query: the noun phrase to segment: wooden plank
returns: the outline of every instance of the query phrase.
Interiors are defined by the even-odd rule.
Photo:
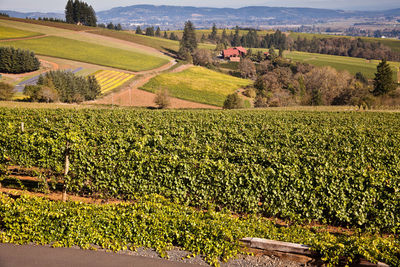
[[[278,241],[266,239],[256,238],[248,238],[240,240],[244,243],[251,245],[248,247],[253,248],[267,250],[272,251],[276,251],[296,254],[310,256],[314,254],[314,252],[310,250],[310,247],[305,245],[293,243]]]

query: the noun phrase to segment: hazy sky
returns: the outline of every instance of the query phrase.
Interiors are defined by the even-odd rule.
[[[86,2],[92,5],[96,11],[104,10],[119,6],[126,6],[140,4],[173,5],[219,7],[234,7],[234,8],[253,5],[268,6],[273,6],[308,7],[338,9],[355,10],[380,10],[385,9],[400,8],[400,0],[313,0],[249,0],[245,1],[241,0],[204,0],[200,1],[196,0],[173,0],[175,1],[160,0],[86,0]],[[63,12],[67,0],[0,0],[0,9],[4,10],[27,11],[56,12]]]

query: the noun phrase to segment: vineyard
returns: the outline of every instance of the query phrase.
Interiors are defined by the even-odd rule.
[[[114,89],[122,85],[127,82],[134,77],[134,75],[126,73],[116,71],[108,70],[103,70],[96,72],[94,75],[99,84],[101,88],[101,91],[103,94],[113,90]]]
[[[212,205],[218,210],[229,210],[239,214],[257,214],[269,217],[279,217],[295,223],[306,223],[314,221],[335,226],[349,227],[356,232],[363,232],[367,235],[359,240],[353,236],[341,253],[354,256],[367,253],[371,259],[395,263],[399,262],[400,245],[394,241],[381,241],[389,242],[386,247],[371,241],[369,232],[382,233],[397,236],[400,232],[400,114],[388,113],[279,111],[159,111],[137,110],[80,110],[18,109],[0,108],[0,172],[6,175],[8,165],[46,170],[47,175],[62,180],[66,153],[70,161],[70,171],[64,182],[69,192],[103,198],[111,197],[128,200],[159,194],[177,205],[206,209]],[[332,237],[325,237],[336,245],[329,246],[325,240],[318,246],[334,254],[327,258],[337,260],[338,241]],[[248,234],[267,236],[273,230],[266,230],[263,234],[254,230]],[[310,238],[304,237],[300,242],[311,243]],[[3,200],[3,210],[8,204],[12,200]],[[281,241],[284,235],[277,234]],[[364,252],[355,250],[362,247]]]
[[[70,174],[67,182],[69,191],[105,197],[128,199],[141,194],[158,193],[170,199],[198,207],[205,207],[211,202],[239,213],[257,213],[295,220],[316,220],[329,224],[372,229],[398,234],[400,230],[400,192],[399,188],[400,140],[400,114],[384,114],[288,112],[244,111],[239,112],[205,111],[171,111],[161,112],[117,110],[34,110],[1,108],[0,113],[0,142],[1,154],[13,165],[48,169],[57,174],[63,172],[66,143],[70,143]],[[24,121],[24,131],[19,127]]]

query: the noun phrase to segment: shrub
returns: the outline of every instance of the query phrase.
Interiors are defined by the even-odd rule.
[[[251,78],[255,76],[256,74],[256,68],[253,62],[249,59],[245,58],[246,59],[242,59],[239,64],[239,68],[242,78]]]
[[[212,55],[210,50],[206,49],[196,49],[193,54],[193,64],[195,65],[206,66],[210,66],[213,64],[213,60]]]
[[[100,87],[97,81],[93,76],[83,77],[75,75],[71,72],[59,71],[51,71],[42,76],[39,77],[38,85],[43,85],[48,87],[53,88],[57,91],[59,98],[60,102],[75,103],[79,103],[84,101],[93,100],[101,93]],[[46,89],[48,94],[50,92]],[[44,92],[41,92],[42,95]]]
[[[256,92],[254,88],[250,87],[251,88],[247,88],[243,93],[244,95],[250,98],[255,98],[256,96]]]
[[[0,100],[11,100],[12,96],[13,96],[14,92],[13,93],[14,88],[11,84],[5,83],[4,82],[0,82]]]
[[[162,109],[166,108],[171,105],[170,104],[169,94],[167,89],[166,89],[163,88],[158,91],[157,90],[156,96],[154,100],[154,101],[158,108]]]
[[[22,73],[34,71],[38,70],[40,66],[40,62],[33,52],[26,50],[16,49],[12,47],[0,47],[0,72],[17,74]]]
[[[28,96],[29,96],[29,100],[35,102],[47,102],[47,103],[51,102],[55,102],[59,100],[59,96],[57,91],[54,87],[42,85],[29,85],[24,87],[24,94]]]
[[[233,94],[228,95],[224,103],[223,108],[226,109],[237,109],[244,108],[244,102],[242,98],[240,98],[240,97],[237,93],[233,93]]]

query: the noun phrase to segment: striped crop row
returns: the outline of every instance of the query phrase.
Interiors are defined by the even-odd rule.
[[[122,85],[134,77],[134,75],[122,72],[115,71],[111,70],[103,70],[98,72],[93,76],[95,76],[101,88],[101,92],[104,93],[108,92]]]

